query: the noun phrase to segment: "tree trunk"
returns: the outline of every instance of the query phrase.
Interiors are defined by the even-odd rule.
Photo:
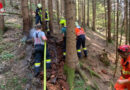
[[[111,0],[107,0],[107,4],[108,12],[108,42],[111,42]]]
[[[52,0],[49,0],[48,2],[49,14],[50,19],[49,23],[49,27],[52,32],[53,32],[53,7]]]
[[[83,11],[82,9],[83,15],[83,20],[82,18],[83,22],[82,20],[83,24],[84,29],[85,27],[85,18],[86,20],[85,15],[86,11],[85,6],[85,2],[86,4],[85,0],[83,0]]]
[[[59,0],[56,0],[57,10],[57,20],[59,26]]]
[[[41,0],[38,0],[38,3],[41,3]]]
[[[123,1],[125,2],[125,9],[124,7],[125,11],[124,9],[125,13],[124,16],[125,14],[125,22],[124,26],[126,41],[125,39],[125,44],[129,43],[128,42],[128,19],[127,15],[128,15],[127,11],[128,9],[128,5],[127,7],[128,1],[127,0]]]
[[[129,26],[128,24],[129,28],[128,31],[129,29],[129,46],[130,44],[130,0],[129,2],[129,11],[128,9],[129,13]]]
[[[114,78],[115,76],[118,64],[118,62],[119,58],[117,48],[118,50],[118,36],[119,24],[119,0],[117,0],[117,23],[116,27],[117,31],[116,32],[116,63],[115,61],[116,65],[116,68],[114,74]]]
[[[30,28],[32,28],[33,24],[33,20],[32,11],[33,13],[32,6],[32,2],[33,4],[32,0],[30,0],[30,14],[29,12],[30,16],[29,14],[30,18]]]
[[[28,0],[21,0],[22,7],[22,11],[23,21],[23,34],[27,36],[29,35],[30,26],[30,22],[29,19],[30,21],[29,17],[29,13],[28,4]]]
[[[2,35],[5,27],[4,22],[4,16],[2,15],[0,15],[0,35]],[[0,0],[0,2],[2,2],[3,6],[4,8],[4,4],[3,4],[4,0]]]
[[[104,26],[106,30],[106,46],[108,46],[108,36],[107,23],[107,18],[106,5],[106,0],[104,0],[104,10],[105,14],[104,12],[105,16],[104,14],[105,17],[104,24],[105,22]]]
[[[78,21],[78,0],[76,0],[75,11],[76,15],[75,13],[76,17],[76,21]]]
[[[95,22],[96,16],[96,0],[92,0],[92,4],[93,12],[93,17],[92,26],[92,30],[95,31],[95,24],[96,20]]]
[[[35,7],[37,7],[37,0],[35,0]]]
[[[114,32],[113,36],[114,40],[116,40],[116,36],[115,38],[116,34],[116,12],[115,14],[116,10],[116,1],[114,0],[114,12],[113,10],[114,14]]]
[[[61,9],[62,17],[66,17],[65,16],[64,12],[65,10],[64,6],[65,8],[64,3],[66,1],[62,0],[61,1],[61,5],[62,11]]]
[[[13,0],[10,0],[10,4],[13,8]]]
[[[79,20],[78,20],[80,24],[81,22],[81,14],[80,3],[81,5],[80,0],[78,0],[78,16]]]
[[[78,62],[77,54],[76,49],[76,42],[75,29],[74,31],[75,27],[74,23],[75,21],[75,16],[74,18],[75,14],[75,0],[65,0],[65,7],[66,5],[65,9],[65,13],[67,22],[67,43],[66,47],[67,45],[66,50],[67,53],[66,58],[66,63],[65,61],[67,68],[66,67],[67,76],[67,80],[70,86],[70,90],[73,90],[74,84],[73,85],[74,81],[75,73],[76,66]]]
[[[89,0],[88,0],[87,5],[87,25],[89,28]]]
[[[42,17],[43,15],[42,22],[43,26],[42,27],[44,31],[45,29],[45,0],[42,0],[42,10],[43,8],[42,13]]]

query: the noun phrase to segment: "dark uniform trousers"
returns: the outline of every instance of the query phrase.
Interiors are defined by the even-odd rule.
[[[43,59],[44,55],[44,45],[35,45],[35,73],[40,73],[40,67],[42,63],[44,58]],[[46,68],[49,69],[51,68],[51,61],[49,52],[46,48]]]
[[[78,57],[81,58],[81,48],[80,50],[81,45],[82,45],[85,57],[87,57],[87,48],[85,46],[85,35],[79,35],[81,36],[77,36],[77,41],[76,45]]]

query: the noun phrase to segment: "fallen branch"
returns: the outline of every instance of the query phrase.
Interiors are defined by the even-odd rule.
[[[101,76],[95,72],[91,69],[81,62],[80,61],[80,66],[86,69],[90,72],[90,74],[95,76],[101,79]]]

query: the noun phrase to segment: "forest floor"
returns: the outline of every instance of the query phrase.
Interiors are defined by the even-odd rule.
[[[23,36],[20,27],[14,27],[19,25],[13,25],[15,26],[11,27],[7,25],[8,29],[4,34],[1,39],[0,48],[0,54],[1,52],[0,59],[0,90],[26,90],[24,89],[31,90],[41,90],[42,86],[41,85],[41,81],[38,79],[34,78],[33,73],[31,68],[30,70],[30,63],[32,59],[32,56],[33,48],[32,44],[27,44],[23,43],[20,41]],[[114,67],[115,55],[115,49],[113,44],[112,43],[107,46],[109,47],[106,47],[106,42],[103,36],[96,32],[86,29],[86,30],[87,37],[86,46],[88,50],[88,58],[81,57],[80,61],[82,62],[87,66],[97,73],[102,77],[98,78],[91,74],[88,70],[84,69],[82,70],[84,70],[89,81],[90,82],[94,83],[95,86],[101,90],[112,90],[113,86],[113,85],[118,76],[119,78],[119,70],[118,68],[118,73],[116,77],[113,82]],[[63,65],[62,58],[62,54],[61,43],[59,42],[61,38],[59,33],[52,35],[52,40],[50,37],[49,45],[49,49],[51,52],[53,63],[59,62],[59,65],[55,66],[53,66],[54,70],[60,69],[60,65],[64,66]],[[73,90],[94,90],[87,86],[86,85],[78,73],[76,74],[75,83],[75,89]],[[52,89],[47,89],[50,90],[66,90],[64,89],[58,89],[60,84],[56,84],[53,86],[53,84],[47,84],[51,86],[48,87],[52,87],[54,88]],[[57,28],[56,32],[60,32]],[[58,88],[54,89],[55,85]],[[62,69],[60,73],[63,73]],[[63,76],[62,79],[66,76]],[[56,72],[50,71],[54,73]],[[52,78],[55,76],[51,76]]]
[[[1,42],[0,43],[0,90],[41,90],[42,86],[41,81],[33,76],[33,66],[31,66],[32,58],[33,48],[32,44],[27,44],[23,42],[21,42],[22,36],[22,21],[21,17],[12,15],[8,16],[6,16],[5,21],[7,29],[3,36],[0,37]],[[98,32],[94,32],[90,29],[86,28],[86,36],[87,34],[86,46],[88,50],[88,57],[86,58],[82,57],[79,61],[83,63],[95,72],[99,74],[101,78],[96,77],[87,70],[83,68],[85,72],[88,79],[88,82],[92,82],[96,87],[96,90],[112,90],[113,86],[117,79],[120,75],[120,69],[118,66],[118,70],[114,79],[113,78],[115,67],[114,62],[115,64],[115,46],[113,43],[109,43],[107,47],[106,45],[105,36],[101,34]],[[49,42],[49,49],[52,56],[53,66],[53,70],[51,71],[50,69],[50,71],[53,76],[50,76],[52,80],[53,81],[57,80],[58,81],[54,84],[49,84],[48,82],[48,87],[53,87],[47,90],[66,90],[65,87],[61,87],[63,86],[67,86],[66,82],[63,82],[67,79],[66,78],[63,73],[63,66],[64,62],[62,60],[62,50],[61,46],[62,46],[60,41],[61,39],[60,31],[56,25],[52,28],[54,28],[54,33],[50,38],[48,44]],[[93,90],[93,89],[85,84],[83,80],[78,73],[76,73],[74,90]],[[58,73],[54,72],[55,69]],[[53,80],[54,77],[58,77],[54,79]],[[62,75],[58,75],[61,74],[62,72]],[[55,87],[56,89],[53,88]]]

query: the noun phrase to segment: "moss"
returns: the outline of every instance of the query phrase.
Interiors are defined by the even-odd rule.
[[[71,68],[67,65],[65,63],[64,68],[65,73],[67,76],[67,81],[70,87],[70,90],[73,90],[74,88],[74,82],[75,74],[75,70]]]

